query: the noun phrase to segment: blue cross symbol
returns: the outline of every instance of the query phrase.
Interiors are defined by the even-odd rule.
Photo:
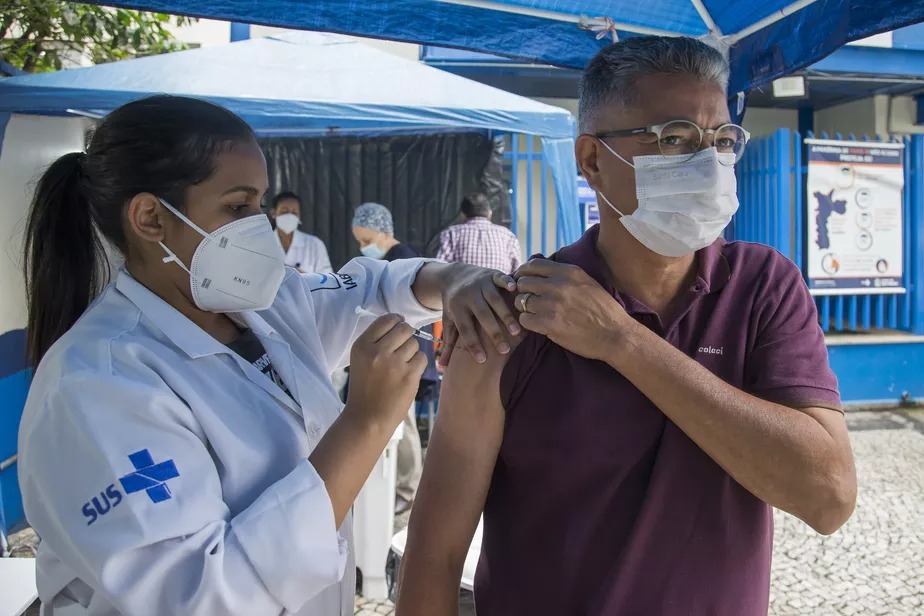
[[[173,460],[169,460],[155,464],[149,451],[145,449],[129,455],[129,458],[136,471],[120,478],[121,485],[127,494],[145,491],[154,504],[173,498],[171,492],[166,482],[180,476]]]

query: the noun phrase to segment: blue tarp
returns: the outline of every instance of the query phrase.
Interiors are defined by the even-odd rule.
[[[552,176],[559,199],[559,218],[568,228],[567,241],[578,239],[578,214],[572,198],[576,167],[573,154],[574,120],[571,113],[372,48],[340,35],[295,32],[278,36],[51,73],[0,79],[0,112],[51,115],[74,114],[100,117],[128,101],[156,93],[196,96],[217,102],[239,114],[262,136],[318,136],[332,134],[395,134],[476,131],[523,133],[570,144],[571,153],[550,158]]]
[[[713,37],[729,45],[732,74],[730,93],[735,94],[817,61],[850,41],[924,20],[924,2],[908,0],[386,0],[360,2],[341,0],[180,0],[94,0],[98,3],[265,25],[343,33],[479,51],[563,67],[581,69],[599,48],[612,40],[610,35],[597,39],[597,30],[612,23],[617,37],[641,33],[663,33]]]
[[[128,101],[157,92],[207,98],[228,107],[246,119],[258,131],[265,135],[398,132],[402,133],[471,130],[490,130],[533,134],[545,137],[573,137],[573,118],[568,112],[375,49],[343,36],[302,32],[284,35],[76,69],[4,79],[0,83],[0,112],[58,114],[73,110],[90,115],[102,115]]]

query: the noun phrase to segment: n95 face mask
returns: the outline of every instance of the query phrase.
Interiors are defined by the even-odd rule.
[[[225,225],[208,234],[168,203],[161,199],[162,205],[203,236],[188,268],[162,241],[160,245],[168,255],[163,259],[164,263],[175,262],[189,274],[193,301],[200,310],[219,313],[263,310],[271,307],[285,274],[284,254],[267,217],[263,215],[254,215]]]
[[[300,219],[296,214],[290,213],[286,213],[276,217],[276,225],[278,229],[287,234],[291,234],[296,230],[297,230],[300,224]]]
[[[722,233],[739,207],[734,166],[735,155],[731,153],[719,153],[714,147],[703,150],[692,156],[667,156],[659,155],[636,157],[629,163],[606,143],[600,141],[612,154],[635,169],[638,209],[629,215],[625,215],[601,192],[601,197],[620,217],[621,222],[633,237],[655,253],[669,257],[685,256],[711,245]]]

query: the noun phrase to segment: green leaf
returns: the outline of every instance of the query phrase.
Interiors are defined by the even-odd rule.
[[[86,55],[96,63],[182,49],[187,47],[176,40],[170,30],[171,24],[184,25],[196,21],[189,18],[55,0],[0,0],[0,22],[5,22],[12,15],[15,22],[16,37],[8,36],[0,41],[0,57],[18,67],[35,72],[57,70],[67,67],[75,48],[85,48]],[[32,43],[37,39],[42,41],[38,48]]]

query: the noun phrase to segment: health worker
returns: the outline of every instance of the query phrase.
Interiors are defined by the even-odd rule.
[[[283,266],[284,254],[259,203],[268,187],[266,162],[250,127],[233,113],[205,101],[161,95],[127,104],[107,116],[96,129],[85,153],[69,153],[56,160],[39,180],[27,224],[25,262],[28,297],[28,347],[36,369],[19,434],[20,478],[27,518],[41,537],[36,580],[46,616],[206,614],[334,616],[352,614],[355,590],[351,510],[354,499],[413,400],[426,362],[410,329],[437,319],[441,309],[467,329],[466,347],[481,361],[486,351],[477,343],[476,325],[503,339],[501,329],[516,325],[497,289],[513,281],[491,270],[412,259],[393,262],[357,258],[337,274],[300,274]],[[353,383],[344,407],[332,386],[328,375],[350,363]],[[107,286],[103,237],[124,256],[124,265]],[[357,307],[384,317],[358,316]]]

